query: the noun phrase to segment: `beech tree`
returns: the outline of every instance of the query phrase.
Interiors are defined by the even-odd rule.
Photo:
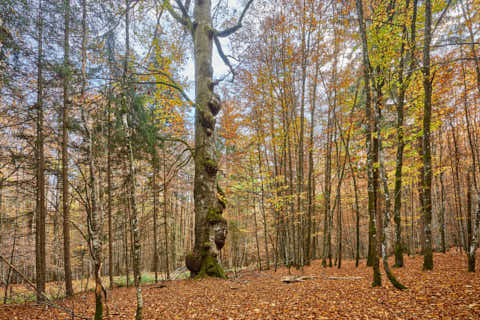
[[[193,278],[199,278],[210,276],[225,278],[223,268],[218,261],[218,252],[224,247],[227,230],[227,221],[221,216],[226,206],[225,196],[217,181],[218,164],[216,150],[215,117],[221,109],[221,102],[219,96],[213,92],[217,83],[213,78],[212,55],[213,43],[226,64],[231,68],[231,64],[223,51],[219,38],[228,37],[237,31],[242,25],[242,21],[253,0],[249,0],[243,11],[236,25],[221,31],[216,30],[212,23],[212,0],[194,0],[193,18],[189,14],[190,1],[187,0],[184,5],[180,0],[175,0],[180,12],[173,8],[169,0],[164,0],[164,4],[172,16],[185,27],[192,37],[194,50],[195,78],[196,97],[195,102],[195,166],[194,189],[195,213],[195,243],[193,252],[186,257],[186,264]]]

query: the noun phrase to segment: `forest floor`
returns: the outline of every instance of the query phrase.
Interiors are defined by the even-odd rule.
[[[342,268],[323,268],[320,261],[314,261],[311,266],[305,267],[303,271],[291,269],[292,275],[308,275],[316,278],[296,283],[285,283],[280,280],[288,274],[288,269],[283,268],[276,271],[248,272],[240,273],[238,278],[229,280],[208,279],[199,281],[183,280],[165,282],[162,288],[157,284],[143,286],[144,308],[144,320],[165,319],[417,319],[480,319],[480,271],[473,273],[466,272],[466,256],[453,250],[446,254],[435,254],[434,259],[435,267],[434,271],[422,272],[423,256],[405,257],[406,268],[393,269],[398,279],[409,288],[403,291],[394,289],[383,274],[383,287],[371,288],[372,270],[365,266],[365,261],[356,269],[353,261],[344,261]],[[33,303],[26,303],[15,305],[0,305],[0,320],[64,319],[72,319],[72,317],[61,311],[50,307],[46,309]],[[134,319],[136,306],[135,299],[135,288],[119,288],[109,292],[110,316],[104,319]],[[75,314],[94,318],[94,299],[93,292],[76,295],[72,298],[54,301],[56,304],[75,310]],[[346,278],[333,280],[328,277]]]

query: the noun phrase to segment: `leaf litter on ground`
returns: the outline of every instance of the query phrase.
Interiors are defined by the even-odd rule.
[[[480,266],[477,265],[477,273],[466,273],[466,256],[452,249],[448,254],[435,254],[434,258],[435,266],[433,271],[422,272],[423,256],[405,257],[405,267],[393,269],[398,279],[409,288],[403,291],[396,290],[383,275],[383,287],[371,288],[371,269],[365,266],[364,262],[356,269],[353,261],[345,261],[341,269],[335,268],[322,268],[320,261],[316,261],[300,270],[282,268],[276,271],[250,271],[242,272],[240,278],[225,281],[220,279],[186,280],[169,281],[161,290],[155,290],[158,284],[144,286],[144,320],[178,319],[365,319],[480,319]],[[71,319],[71,315],[58,310],[30,303],[0,306],[0,320],[22,320]],[[118,288],[109,292],[109,307],[110,315],[104,319],[135,319],[135,288]],[[55,301],[55,303],[74,310],[76,314],[94,318],[94,296],[92,292],[78,294],[73,297]],[[299,281],[292,283],[285,283],[281,280],[289,277],[300,278],[307,275],[309,281]],[[334,282],[330,279],[343,279]]]

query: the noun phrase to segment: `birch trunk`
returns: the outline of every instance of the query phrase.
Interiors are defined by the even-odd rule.
[[[82,21],[81,70],[81,101],[83,105],[81,113],[88,141],[87,161],[89,168],[89,204],[87,211],[88,242],[90,255],[93,261],[94,266],[95,286],[95,320],[99,320],[103,319],[104,302],[102,299],[102,292],[106,301],[106,292],[103,286],[100,273],[102,264],[102,253],[101,218],[98,211],[97,198],[97,185],[93,149],[93,134],[91,129],[89,129],[88,120],[85,114],[86,68],[87,58],[87,0],[82,0]]]
[[[143,300],[141,286],[141,250],[140,233],[137,216],[136,189],[136,176],[134,158],[134,154],[132,142],[133,130],[129,125],[128,116],[133,111],[132,104],[132,92],[128,83],[129,77],[128,63],[130,52],[129,34],[130,30],[130,0],[125,0],[125,5],[126,9],[125,14],[125,29],[126,49],[124,61],[123,79],[124,85],[124,95],[126,108],[127,112],[123,116],[123,124],[126,134],[128,153],[130,186],[129,190],[129,202],[131,207],[130,222],[132,230],[132,245],[134,282],[136,289],[136,296],[137,304],[135,318],[137,320],[143,320]]]

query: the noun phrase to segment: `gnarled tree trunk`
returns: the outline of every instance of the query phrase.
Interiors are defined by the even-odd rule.
[[[211,0],[195,0],[194,17],[195,25],[193,31],[195,70],[196,103],[195,124],[195,166],[194,189],[195,215],[195,242],[193,252],[186,257],[186,264],[193,277],[199,278],[209,276],[225,278],[224,271],[218,260],[219,250],[224,246],[227,230],[227,221],[221,216],[225,207],[225,202],[217,197],[217,172],[218,168],[215,132],[215,117],[220,109],[220,101],[213,91],[214,87],[213,80],[212,53],[214,30],[212,26],[211,7]],[[222,192],[218,192],[222,198]]]
[[[186,256],[186,264],[191,273],[192,277],[200,278],[210,276],[225,278],[224,271],[218,260],[219,250],[224,247],[227,230],[227,221],[221,216],[226,205],[224,193],[217,184],[217,175],[218,167],[215,132],[215,116],[219,113],[221,106],[219,98],[213,91],[215,86],[213,80],[212,51],[214,41],[220,55],[225,63],[233,72],[232,67],[222,49],[219,37],[228,37],[239,29],[246,12],[254,0],[249,0],[243,11],[237,24],[222,31],[215,30],[212,23],[212,0],[195,0],[194,5],[193,23],[189,15],[190,1],[186,1],[184,6],[181,0],[175,1],[181,12],[181,15],[172,7],[169,0],[164,0],[163,2],[170,14],[190,32],[193,38],[194,49],[196,97],[195,102],[196,111],[195,116],[195,166],[194,189],[195,217],[195,243],[193,252]]]

